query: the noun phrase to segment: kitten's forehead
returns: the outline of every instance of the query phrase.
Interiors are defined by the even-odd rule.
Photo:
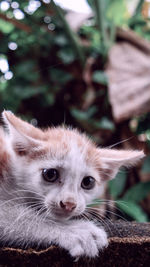
[[[50,131],[50,134],[48,140],[49,146],[49,150],[56,154],[58,154],[58,158],[60,156],[67,156],[68,159],[73,157],[76,158],[77,156],[80,161],[82,157],[83,158],[87,159],[87,154],[91,155],[90,154],[89,152],[93,147],[94,149],[94,146],[90,140],[84,135],[83,134],[81,135],[78,131],[74,130],[66,129],[61,129],[63,128],[57,129],[58,128],[55,129]]]
[[[78,167],[87,165],[92,162],[91,161],[95,148],[94,144],[84,135],[75,130],[63,129],[53,129],[55,130],[51,131],[48,139],[46,143],[47,143],[46,148],[47,152],[47,156],[50,158],[55,158],[62,161],[63,162],[67,165],[67,164],[71,164],[71,165],[74,169]]]
[[[67,154],[66,155],[66,162],[67,160],[69,165],[70,163],[70,167],[73,169],[81,168],[81,165],[83,169],[84,168],[86,167],[86,154],[87,150],[86,146],[82,146],[77,143],[76,140],[71,140],[70,144],[69,145],[69,149]]]
[[[49,151],[47,154],[47,162],[48,166],[46,167],[58,168],[62,169],[64,173],[64,177],[68,180],[67,177],[69,177],[69,182],[74,181],[78,182],[79,179],[82,178],[87,175],[94,175],[93,173],[94,167],[88,159],[89,159],[88,155],[89,149],[89,143],[88,143],[83,140],[83,143],[77,142],[79,141],[75,138],[71,138],[71,136],[68,141],[68,139],[64,139],[62,138],[57,147],[56,143],[53,147],[50,144]]]

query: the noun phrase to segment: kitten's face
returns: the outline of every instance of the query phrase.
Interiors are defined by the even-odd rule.
[[[68,218],[71,216],[79,215],[85,210],[86,204],[91,202],[93,198],[100,196],[103,191],[103,182],[100,183],[100,178],[97,170],[92,166],[88,166],[84,156],[81,156],[80,150],[78,149],[72,159],[71,156],[72,152],[71,150],[62,158],[55,156],[52,159],[48,152],[43,158],[35,161],[31,161],[26,168],[24,163],[22,166],[22,170],[19,176],[23,178],[25,173],[25,178],[23,182],[26,184],[29,189],[38,193],[43,196],[43,200],[44,204],[47,209],[51,213],[57,218]]]
[[[43,202],[50,216],[58,220],[67,219],[73,216],[77,216],[84,212],[87,204],[91,203],[94,198],[98,197],[103,193],[104,187],[104,182],[100,176],[99,167],[99,162],[96,162],[96,148],[92,143],[87,141],[85,137],[74,131],[65,129],[55,129],[51,131],[47,141],[41,141],[37,152],[34,147],[30,146],[30,154],[16,153],[16,159],[17,179],[18,185],[23,184],[29,190],[36,192],[43,197]],[[92,150],[95,155],[91,154]],[[61,137],[58,136],[61,132]],[[95,156],[95,162],[93,160]]]
[[[135,151],[121,151],[106,149],[98,149],[86,136],[81,134],[75,130],[66,129],[62,127],[54,129],[49,129],[45,131],[38,129],[19,119],[9,112],[4,112],[3,115],[5,123],[9,129],[8,139],[12,148],[9,153],[13,153],[13,168],[15,171],[16,184],[20,185],[28,192],[34,196],[41,197],[43,207],[46,211],[47,217],[57,220],[64,220],[83,213],[87,204],[91,203],[93,199],[101,196],[104,190],[105,181],[114,177],[117,172],[119,167],[123,165],[128,165],[133,163],[143,156],[143,152]]]

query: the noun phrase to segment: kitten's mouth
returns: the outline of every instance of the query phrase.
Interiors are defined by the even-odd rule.
[[[53,214],[56,219],[61,220],[69,220],[72,216],[73,218],[73,213],[67,212],[65,212],[61,210],[56,210],[52,212],[54,213]]]
[[[53,219],[55,221],[61,222],[63,221],[67,221],[71,219],[76,218],[82,215],[80,214],[84,212],[83,211],[81,212],[80,212],[77,210],[76,209],[71,211],[63,209],[57,207],[52,205],[50,208],[50,210],[49,209],[49,207],[47,207],[47,211],[48,209],[50,212],[48,212],[49,216],[48,214],[48,218]]]
[[[74,217],[79,216],[75,213],[77,212],[71,211],[73,212],[67,211],[65,211],[61,209],[58,209],[54,208],[56,209],[52,211],[52,218],[53,216],[54,220],[59,221],[66,221],[73,218]]]

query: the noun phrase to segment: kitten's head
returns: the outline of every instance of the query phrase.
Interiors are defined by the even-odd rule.
[[[22,186],[25,191],[36,197],[41,196],[43,205],[49,217],[59,220],[65,219],[82,214],[87,206],[93,199],[101,196],[104,190],[104,183],[110,179],[114,178],[119,169],[122,165],[127,166],[133,165],[145,155],[142,151],[129,151],[110,149],[103,149],[96,147],[96,145],[84,135],[73,129],[62,127],[54,128],[50,128],[43,130],[36,128],[30,124],[18,118],[10,112],[3,111],[3,115],[4,123],[8,130],[8,141],[11,148],[9,153],[12,154],[13,169],[15,174],[15,183]]]

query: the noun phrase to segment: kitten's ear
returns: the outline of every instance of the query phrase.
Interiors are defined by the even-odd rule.
[[[26,122],[15,116],[12,112],[8,111],[4,111],[2,114],[3,122],[4,120],[5,127],[9,134],[12,146],[16,153],[17,153],[20,155],[25,155],[31,152],[33,148],[35,150],[37,149],[41,146],[41,142],[38,137],[42,136],[43,132]]]
[[[115,177],[120,167],[123,166],[127,167],[134,166],[138,161],[144,157],[144,153],[143,151],[133,150],[126,150],[108,149],[99,149],[99,156],[101,164],[100,172],[100,176],[101,176],[103,180],[109,180]]]
[[[37,128],[25,121],[24,121],[16,116],[10,111],[3,111],[2,116],[4,122],[6,127],[6,130],[7,128],[10,133],[11,131],[12,126],[18,131],[30,137],[37,139],[42,140],[43,136],[43,131]]]

